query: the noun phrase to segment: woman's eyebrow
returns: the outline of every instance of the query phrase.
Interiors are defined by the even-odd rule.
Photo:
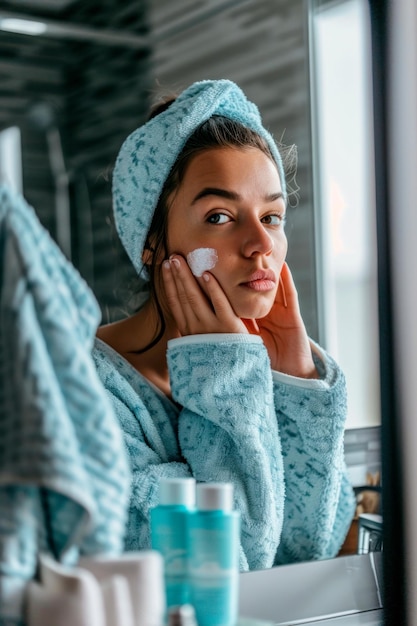
[[[212,195],[235,201],[241,200],[241,196],[236,192],[220,188],[212,187],[207,187],[199,191],[196,196],[192,199],[191,205],[198,201],[200,199],[204,197]],[[277,200],[283,198],[283,193],[281,191],[270,194],[268,194],[263,198],[267,202],[272,202]]]
[[[282,191],[280,191],[278,192],[266,195],[265,197],[265,201],[270,202],[272,202],[280,199],[284,199],[284,196]]]
[[[193,204],[202,198],[208,196],[212,195],[217,196],[231,200],[239,200],[240,198],[239,194],[235,192],[220,188],[212,187],[207,187],[199,191],[197,195],[193,199],[191,204]]]

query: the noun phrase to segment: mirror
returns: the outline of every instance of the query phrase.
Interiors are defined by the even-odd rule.
[[[317,19],[327,7],[344,4],[287,0],[214,0],[209,3],[195,3],[190,0],[155,0],[151,2],[109,0],[104,4],[95,0],[10,0],[0,3],[0,27],[3,31],[0,46],[0,130],[18,127],[21,134],[13,139],[17,151],[21,149],[21,174],[15,178],[42,221],[91,286],[101,305],[104,321],[112,321],[121,316],[122,290],[135,276],[111,226],[111,169],[123,139],[145,119],[152,96],[162,89],[180,89],[201,78],[229,78],[237,82],[261,110],[265,124],[280,141],[298,146],[298,200],[292,197],[287,229],[289,244],[288,260],[294,274],[303,316],[309,335],[334,352],[326,331],[324,295],[328,286],[319,278],[330,261],[325,251],[322,207],[329,206],[323,194],[323,140],[320,128],[324,120],[317,68],[319,48]],[[346,455],[354,484],[359,485],[379,467],[379,417],[374,409],[370,421],[354,424],[346,433]],[[350,355],[352,378],[362,381],[356,367],[369,352],[360,345]],[[367,373],[376,381],[377,359],[366,364]],[[369,315],[363,327],[366,338],[366,327],[377,327]],[[371,194],[372,171],[364,182]],[[361,299],[361,310],[376,312]],[[354,228],[349,233],[350,243],[359,230]],[[365,227],[372,238],[372,223]],[[338,311],[346,312],[342,299]],[[354,334],[356,324],[347,322]],[[2,141],[11,141],[5,132]],[[352,301],[347,292],[342,296]],[[343,135],[341,144],[349,138]]]

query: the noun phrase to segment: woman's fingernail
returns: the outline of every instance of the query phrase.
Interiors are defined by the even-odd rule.
[[[180,263],[178,259],[176,258],[171,258],[170,256],[170,261],[176,268],[180,268]]]
[[[171,268],[170,266],[170,262],[167,260],[166,259],[163,263],[163,267],[166,269],[170,269]]]
[[[203,273],[202,277],[205,282],[208,282],[209,280],[209,274],[207,273]]]

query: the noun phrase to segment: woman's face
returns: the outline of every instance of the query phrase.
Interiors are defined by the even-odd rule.
[[[208,257],[210,272],[216,277],[237,315],[242,318],[261,318],[268,314],[273,304],[279,284],[279,277],[287,252],[287,240],[284,231],[285,207],[279,175],[275,165],[262,151],[256,148],[210,148],[195,156],[189,164],[182,182],[174,196],[168,213],[168,252],[181,254],[191,262],[191,258],[197,256],[198,265]],[[200,277],[196,277],[204,291],[205,281]],[[202,252],[198,249],[209,249]]]

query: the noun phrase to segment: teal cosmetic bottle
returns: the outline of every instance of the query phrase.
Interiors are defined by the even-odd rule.
[[[201,483],[196,486],[196,509],[189,517],[188,545],[189,561],[190,603],[194,605],[198,626],[232,626],[236,624],[238,616],[239,555],[240,535],[240,512],[233,510],[233,485],[229,483]]]
[[[195,504],[195,478],[164,478],[160,480],[159,493],[159,505],[150,510],[151,534],[151,547],[162,554],[164,561],[164,577],[167,608],[189,603],[189,586],[187,576],[187,517],[194,508]]]

